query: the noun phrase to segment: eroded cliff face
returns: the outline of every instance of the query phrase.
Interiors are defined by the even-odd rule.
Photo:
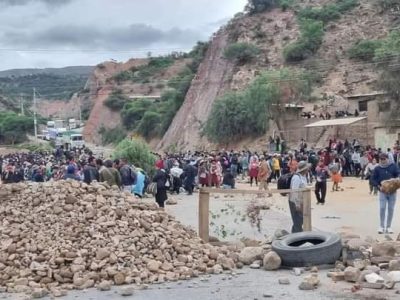
[[[223,58],[223,54],[224,50],[228,44],[228,31],[222,28],[213,38],[210,46],[203,61],[199,67],[197,74],[192,82],[183,104],[174,118],[168,130],[158,145],[157,149],[166,149],[171,147],[175,147],[181,149],[197,149],[207,147],[208,144],[206,139],[201,137],[201,128],[210,113],[213,104],[216,98],[228,89],[230,85],[233,73],[234,65]]]
[[[107,129],[111,129],[121,125],[121,116],[119,112],[113,111],[103,104],[107,98],[108,98],[114,89],[118,88],[124,91],[128,95],[128,91],[134,93],[134,87],[128,84],[121,86],[117,86],[115,82],[110,80],[115,74],[129,69],[135,66],[139,66],[147,63],[147,59],[131,59],[125,63],[105,62],[98,65],[89,79],[86,85],[86,90],[88,90],[88,94],[84,94],[80,97],[82,102],[86,101],[90,101],[91,110],[90,115],[85,125],[83,133],[85,140],[90,143],[99,144],[101,143],[101,137],[98,130],[103,126]]]
[[[205,149],[212,149],[218,145],[211,145],[206,138],[201,137],[201,128],[209,116],[212,106],[216,99],[228,90],[242,90],[259,74],[264,71],[275,70],[285,67],[289,67],[295,72],[301,68],[309,71],[319,79],[319,83],[314,85],[312,94],[317,100],[311,103],[297,103],[305,106],[304,111],[313,112],[317,115],[326,110],[333,116],[336,110],[353,110],[358,107],[356,102],[347,100],[348,96],[358,94],[370,93],[377,90],[376,82],[379,76],[380,71],[375,64],[349,59],[348,50],[360,39],[379,39],[385,37],[395,22],[396,17],[376,6],[376,1],[359,1],[359,5],[355,8],[344,13],[340,19],[331,22],[326,26],[323,42],[316,54],[304,61],[293,64],[286,64],[283,58],[283,50],[286,45],[295,41],[300,35],[297,18],[294,12],[290,10],[284,11],[276,9],[263,13],[250,16],[244,15],[234,18],[213,37],[210,48],[204,60],[200,66],[197,76],[193,81],[184,103],[161,141],[157,146],[158,150],[178,149],[182,150]],[[223,58],[224,49],[232,42],[247,42],[255,45],[262,51],[256,61],[240,66],[234,65]],[[264,137],[256,139],[243,141],[232,141],[228,147],[243,146],[266,145],[268,136],[278,129],[273,123],[270,127],[270,132],[266,132]],[[333,2],[325,0],[307,0],[300,2],[301,6],[318,6]],[[300,120],[296,120],[293,124],[286,123],[283,129],[292,132],[298,129]],[[298,143],[297,138],[305,136],[305,132],[296,134],[290,134],[289,138],[293,138],[292,143]]]

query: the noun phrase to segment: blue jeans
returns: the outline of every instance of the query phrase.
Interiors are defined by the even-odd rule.
[[[387,194],[380,192],[379,191],[380,212],[380,226],[383,228],[387,228],[391,227],[391,226],[393,215],[396,199],[396,193],[392,194]],[[387,215],[386,212],[386,207],[387,209]],[[386,221],[386,227],[385,224],[385,219]]]

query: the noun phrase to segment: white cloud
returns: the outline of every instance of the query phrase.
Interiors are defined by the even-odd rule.
[[[11,0],[0,0],[0,69],[32,67],[40,67],[93,64],[110,59],[124,60],[137,56],[144,56],[148,50],[152,49],[153,54],[168,52],[170,48],[185,50],[190,49],[197,40],[205,40],[225,22],[236,13],[242,10],[247,0],[109,0],[23,0],[15,2]],[[88,53],[79,51],[81,49],[103,50]],[[131,53],[121,52],[110,50],[135,50]],[[31,49],[45,49],[49,51],[22,51]],[[70,49],[71,51],[55,51],[61,49]]]

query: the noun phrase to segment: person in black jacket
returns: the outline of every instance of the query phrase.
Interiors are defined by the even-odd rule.
[[[93,180],[99,181],[99,174],[98,170],[96,166],[95,159],[92,155],[88,160],[88,164],[84,166],[84,172],[83,170],[84,178],[84,182],[88,184],[90,184]]]
[[[233,174],[232,174],[230,169],[228,168],[225,173],[223,177],[223,179],[222,184],[224,189],[234,189],[235,187],[235,179]]]
[[[195,183],[195,178],[197,174],[197,170],[196,167],[190,164],[190,161],[187,161],[187,163],[183,170],[183,174],[181,175],[185,178],[184,181],[184,187],[188,194],[188,195],[192,195]]]
[[[164,202],[168,199],[167,192],[167,187],[165,186],[167,181],[167,177],[166,173],[164,169],[158,169],[152,180],[152,182],[156,182],[157,184],[157,192],[155,196],[156,203],[158,204],[160,208],[164,208]]]

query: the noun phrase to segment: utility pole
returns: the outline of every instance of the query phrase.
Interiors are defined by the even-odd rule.
[[[24,116],[24,110],[23,97],[21,92],[20,97],[20,103],[21,115]]]
[[[36,142],[37,140],[37,124],[36,109],[37,111],[36,102],[36,91],[34,87],[33,89],[33,98],[34,112],[33,110],[34,114],[34,131]]]

